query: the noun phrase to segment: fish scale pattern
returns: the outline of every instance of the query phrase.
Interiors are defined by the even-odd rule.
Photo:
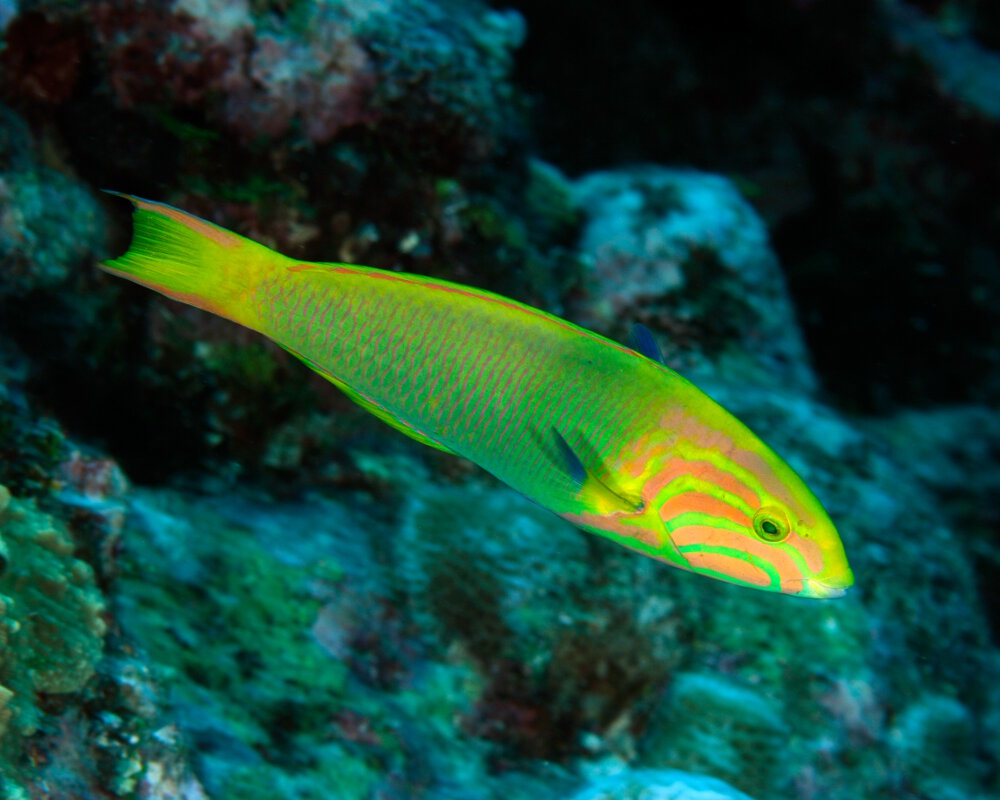
[[[511,302],[477,290],[357,269],[311,268],[305,303],[279,282],[265,284],[264,291],[275,292],[263,329],[367,398],[380,398],[379,407],[447,448],[470,456],[507,480],[522,473],[540,476],[546,484],[568,490],[561,464],[553,456],[555,442],[539,448],[539,436],[554,427],[572,438],[578,435],[602,460],[613,455],[622,430],[636,425],[657,406],[648,400],[657,382],[652,369],[628,349],[614,344],[598,349],[587,347],[599,338],[591,334],[565,339],[562,329],[578,330],[567,323],[549,324],[555,319],[536,311],[510,318]],[[635,387],[634,402],[618,403],[621,394],[594,385],[594,378],[609,389],[619,380],[630,380]],[[317,317],[329,324],[322,343],[313,335]],[[393,320],[406,318],[406,325],[392,325]],[[556,383],[553,374],[564,376]]]

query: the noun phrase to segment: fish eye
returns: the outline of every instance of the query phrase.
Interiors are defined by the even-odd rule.
[[[766,507],[758,510],[753,519],[753,526],[755,534],[762,540],[769,543],[776,543],[784,540],[789,534],[789,526],[784,514],[778,508]]]

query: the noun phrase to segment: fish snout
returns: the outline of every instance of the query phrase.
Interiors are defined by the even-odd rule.
[[[835,575],[800,579],[789,581],[783,584],[782,590],[787,593],[805,597],[820,599],[828,599],[843,596],[854,583],[853,573],[849,569],[845,572]]]

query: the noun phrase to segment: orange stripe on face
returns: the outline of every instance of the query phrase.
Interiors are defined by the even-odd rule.
[[[811,539],[804,538],[798,534],[793,532],[787,541],[790,545],[800,552],[810,572],[814,574],[821,574],[823,570],[824,560],[822,550],[818,543]]]
[[[750,535],[707,525],[686,525],[671,531],[670,537],[679,549],[693,544],[714,548],[727,548],[743,551],[772,565],[782,582],[789,580],[796,580],[804,577],[794,558],[779,545],[767,544]],[[685,556],[694,567],[693,552],[684,552]]]
[[[659,516],[665,523],[685,513],[695,512],[718,518],[725,519],[739,525],[750,527],[753,520],[742,511],[721,499],[701,491],[691,490],[672,496],[659,507]]]
[[[714,450],[723,454],[737,466],[754,476],[764,492],[782,501],[807,525],[813,525],[815,521],[807,514],[806,510],[796,497],[790,493],[784,479],[772,463],[760,453],[745,446],[747,442],[760,444],[748,429],[745,434],[735,435],[727,429],[718,429],[694,415],[688,409],[673,409],[665,414],[660,421],[660,429],[674,431],[677,437],[703,450]]]
[[[614,513],[607,515],[586,511],[580,514],[560,514],[563,518],[577,526],[594,530],[611,533],[624,537],[633,539],[648,547],[659,548],[663,546],[666,535],[666,531],[660,525],[654,529],[636,522],[648,514],[648,511],[641,511],[630,514]]]
[[[693,569],[698,570],[706,570],[729,577],[738,582],[764,588],[771,586],[771,579],[765,571],[749,562],[739,558],[722,554],[714,553],[689,552],[684,554]]]
[[[802,505],[790,491],[783,479],[776,473],[774,469],[761,455],[745,449],[736,449],[730,455],[733,461],[755,476],[760,482],[765,492],[787,504],[794,514],[803,517],[803,522],[808,525],[814,524],[814,519],[808,518]]]
[[[660,470],[646,482],[643,493],[647,501],[651,501],[671,482],[680,477],[691,476],[717,486],[721,490],[741,499],[752,507],[758,506],[760,501],[756,493],[734,476],[707,461],[689,460],[679,456],[673,456],[663,464]]]
[[[727,547],[740,550],[749,551],[747,544],[749,537],[727,529],[700,524],[693,524],[679,527],[670,532],[670,537],[679,548],[690,545],[703,545],[713,547]]]

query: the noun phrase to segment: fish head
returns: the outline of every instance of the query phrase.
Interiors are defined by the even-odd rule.
[[[685,439],[674,439],[665,458],[646,485],[645,500],[662,526],[663,560],[713,578],[758,589],[818,599],[841,597],[854,582],[840,535],[820,501],[791,467],[737,420],[726,415],[706,425],[702,419],[683,423]]]

